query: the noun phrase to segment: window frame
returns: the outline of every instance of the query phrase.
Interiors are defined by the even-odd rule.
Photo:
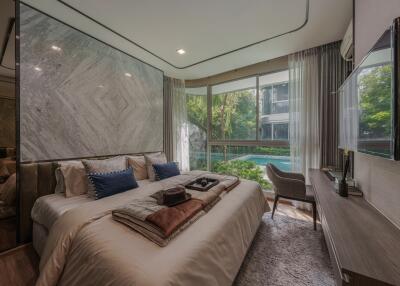
[[[260,133],[262,132],[260,125],[260,93],[259,78],[263,76],[280,72],[284,71],[288,71],[288,68],[284,68],[282,69],[278,69],[270,72],[262,73],[255,74],[219,82],[218,83],[195,86],[191,86],[187,88],[205,87],[207,90],[207,128],[206,149],[207,169],[211,171],[211,150],[212,146],[222,146],[226,145],[239,146],[249,146],[272,147],[290,147],[289,140],[265,140],[261,139]],[[212,87],[218,85],[222,84],[241,80],[245,79],[254,78],[255,76],[256,82],[256,140],[238,140],[236,139],[232,140],[212,139],[211,134],[212,136]],[[283,83],[284,82],[280,82],[276,84]]]

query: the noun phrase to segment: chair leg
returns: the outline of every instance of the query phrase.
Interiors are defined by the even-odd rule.
[[[272,214],[271,218],[273,219],[274,214],[277,207],[278,202],[279,198],[279,197],[280,196],[276,195],[274,200],[273,211],[272,209]]]
[[[316,202],[314,202],[312,203],[313,213],[313,218],[314,230],[316,230],[316,219],[317,213],[316,206]]]

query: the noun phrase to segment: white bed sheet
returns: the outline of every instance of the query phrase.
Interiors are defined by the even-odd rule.
[[[43,196],[37,199],[32,209],[31,214],[32,220],[37,223],[45,227],[49,231],[52,226],[59,217],[67,211],[80,206],[83,204],[90,202],[94,200],[93,198],[89,198],[86,194],[69,198],[66,198],[63,193],[54,194]],[[139,186],[143,186],[148,184],[151,182],[148,180],[140,180],[138,182]]]

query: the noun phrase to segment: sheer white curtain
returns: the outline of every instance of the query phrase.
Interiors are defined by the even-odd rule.
[[[185,171],[189,171],[189,135],[187,115],[186,95],[185,90],[185,84],[183,80],[174,80],[180,82],[175,85],[175,90],[173,100],[172,111],[173,133],[174,156],[174,160],[180,163],[181,170]]]
[[[320,140],[319,107],[319,85],[320,81],[319,72],[319,49],[310,49],[289,56],[289,114],[291,161],[293,171],[304,173],[308,184],[308,168],[320,168]]]
[[[171,157],[173,161],[179,162],[181,170],[185,171],[189,170],[189,134],[187,116],[186,98],[185,87],[185,82],[182,80],[166,77],[165,76],[164,83],[165,124],[165,151]]]

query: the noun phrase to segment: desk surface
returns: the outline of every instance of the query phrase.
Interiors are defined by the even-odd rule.
[[[392,223],[361,197],[350,196],[347,198],[340,197],[334,190],[334,184],[322,171],[312,169],[309,173],[310,179],[313,186],[317,203],[327,223],[336,258],[342,273],[350,274],[355,273],[394,285],[400,285],[400,229],[396,228]]]

